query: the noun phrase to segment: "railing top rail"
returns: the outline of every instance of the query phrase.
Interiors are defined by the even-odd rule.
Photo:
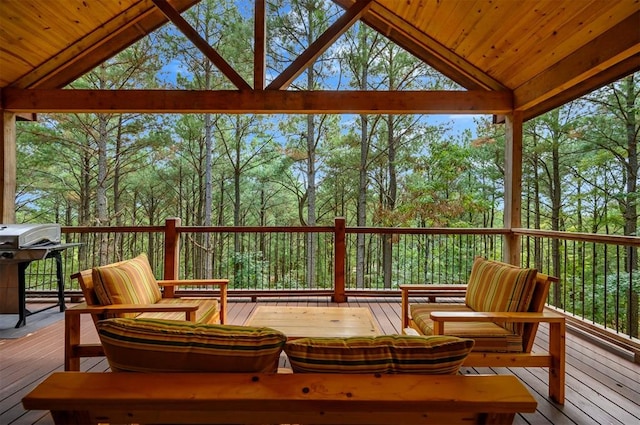
[[[417,228],[395,227],[345,227],[345,233],[354,234],[432,234],[507,235],[512,234],[522,236],[547,237],[568,240],[614,244],[628,246],[640,246],[640,237],[634,236],[611,235],[548,230],[521,228],[508,229],[504,228],[447,228],[437,227]],[[215,232],[238,233],[246,232],[267,233],[283,232],[288,233],[332,233],[336,231],[336,226],[175,226],[176,233],[200,233]],[[92,233],[165,233],[168,227],[164,226],[62,226],[62,233],[79,233],[83,234]]]
[[[480,234],[497,235],[506,235],[511,233],[509,229],[501,228],[441,228],[437,227],[415,228],[380,227],[347,227],[344,233],[364,233],[387,234],[465,234],[476,235]]]
[[[165,232],[166,228],[164,225],[160,226],[144,226],[139,226],[65,226],[61,227],[62,233],[138,233],[161,232]]]
[[[253,232],[268,233],[282,232],[287,233],[331,233],[335,232],[335,226],[177,226],[176,231],[180,233],[204,233],[208,232],[231,233],[240,233],[245,232],[249,233]]]
[[[546,230],[519,228],[512,229],[514,234],[522,236],[548,237],[560,239],[582,241],[587,242],[604,243],[633,246],[640,246],[640,237],[634,236],[611,235],[573,232]]]

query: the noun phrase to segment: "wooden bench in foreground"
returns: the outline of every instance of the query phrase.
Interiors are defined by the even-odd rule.
[[[208,424],[226,423],[259,424],[305,423],[322,424],[447,424],[454,423],[477,424],[511,424],[517,412],[535,412],[537,403],[521,382],[513,375],[358,375],[326,374],[250,374],[155,373],[151,374],[119,373],[58,372],[51,375],[22,400],[25,410],[50,410],[56,424],[95,424],[99,423]]]

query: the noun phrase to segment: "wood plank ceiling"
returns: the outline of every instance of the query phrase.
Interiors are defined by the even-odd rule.
[[[495,93],[484,102],[492,106],[467,105],[459,93],[451,95],[450,105],[425,105],[424,110],[447,111],[460,102],[461,108],[486,110],[496,113],[511,109],[522,111],[525,119],[533,117],[603,85],[640,69],[640,0],[333,0],[346,9],[344,21],[358,17],[479,97]],[[122,0],[116,1],[82,0],[0,0],[0,84],[2,109],[19,111],[56,109],[46,97],[56,96],[59,89],[168,21],[172,11],[182,12],[198,0]],[[253,103],[253,111],[270,111],[269,102],[286,102],[287,98],[273,96],[273,91],[287,91],[287,84],[266,84],[240,86],[231,99],[238,104],[229,111],[238,112],[251,109],[244,104]],[[171,104],[153,108],[139,104],[140,109],[156,112],[180,111],[179,105]],[[117,111],[128,97],[112,95],[105,109]],[[288,82],[292,76],[284,72],[274,82]],[[391,102],[396,112],[411,107]],[[313,56],[313,52],[300,52],[302,62]],[[389,102],[389,97],[378,93],[381,106]],[[95,104],[82,104],[84,110],[99,110]],[[217,106],[204,99],[207,110],[216,110]],[[334,106],[336,112],[356,105]],[[78,97],[70,96],[70,102],[78,102]]]

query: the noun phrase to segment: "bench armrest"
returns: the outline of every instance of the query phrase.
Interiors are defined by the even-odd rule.
[[[423,296],[429,296],[434,301],[436,296],[449,296],[464,297],[466,294],[467,284],[402,284],[398,286],[401,290],[401,310],[402,328],[405,329],[409,327],[410,318],[409,311],[409,297],[411,291],[414,296],[422,295]]]
[[[218,286],[220,293],[220,323],[224,324],[226,320],[227,300],[227,295],[229,279],[190,279],[188,280],[158,280],[158,285],[165,287],[165,294],[169,297],[173,297],[175,288],[177,286],[195,285],[206,286]]]
[[[533,312],[472,312],[462,311],[458,312],[450,311],[435,311],[430,313],[430,316],[433,321],[452,322],[491,322],[495,321],[506,322],[531,323],[542,322],[556,322],[564,320],[564,316],[558,313],[551,311],[544,311],[539,313]]]
[[[230,281],[227,279],[191,279],[189,280],[158,280],[157,282],[159,286],[186,286],[190,285],[197,286],[215,286],[226,287]]]
[[[564,323],[566,317],[556,312],[546,310],[540,313],[530,312],[465,312],[443,311],[435,311],[430,313],[430,317],[433,322],[434,330],[434,334],[440,335],[444,334],[444,324],[447,322],[493,322],[526,323],[539,323],[543,322],[550,323]]]
[[[434,292],[441,291],[452,291],[450,290],[462,291],[466,290],[467,286],[466,284],[402,284],[398,287],[403,291],[408,291],[406,292],[415,291],[415,292],[424,291]]]
[[[117,304],[105,306],[89,306],[84,303],[64,311],[66,315],[94,314],[117,313],[133,313],[156,312],[185,312],[188,321],[191,314],[198,310],[199,306],[196,304],[191,303],[179,304]]]

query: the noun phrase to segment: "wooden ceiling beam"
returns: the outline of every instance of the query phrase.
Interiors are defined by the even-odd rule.
[[[379,32],[398,45],[425,62],[436,70],[454,81],[469,90],[508,90],[505,86],[444,46],[386,8],[378,3],[374,3],[368,11],[362,16],[361,20],[374,29]],[[354,0],[332,0],[337,4],[346,8],[350,6]]]
[[[506,114],[512,110],[512,96],[510,92],[471,91],[283,91],[277,90],[243,91],[115,90],[42,90],[5,88],[0,90],[1,107],[8,111],[23,112],[78,113],[88,112],[111,113],[167,113],[288,114],[362,114]]]
[[[114,55],[145,36],[168,21],[158,9],[147,4],[143,9],[137,4],[111,20],[68,47],[13,83],[11,87],[22,88],[38,88],[47,89],[60,88],[65,86],[102,63]],[[200,0],[172,0],[172,5],[176,10],[181,11],[188,9]]]
[[[581,92],[580,87],[590,79],[595,77],[605,80],[609,80],[611,75],[619,73],[617,65],[622,64],[630,65],[627,59],[638,60],[634,58],[640,51],[640,10],[615,26],[555,64],[514,90],[514,109],[524,111],[529,119],[531,114],[525,112],[544,103],[544,109],[549,110],[561,105],[572,98],[575,93]],[[590,86],[590,91],[596,88]],[[574,86],[579,89],[573,91]],[[610,73],[609,68],[613,69]]]
[[[357,0],[352,6],[348,8],[344,14],[339,18],[303,52],[277,77],[266,87],[270,90],[281,90],[285,89],[306,69],[319,57],[367,11],[372,6],[372,0]]]
[[[152,0],[155,5],[211,62],[217,67],[220,72],[227,77],[232,84],[241,90],[249,90],[252,88],[219,53],[201,36],[198,33],[166,0]]]

